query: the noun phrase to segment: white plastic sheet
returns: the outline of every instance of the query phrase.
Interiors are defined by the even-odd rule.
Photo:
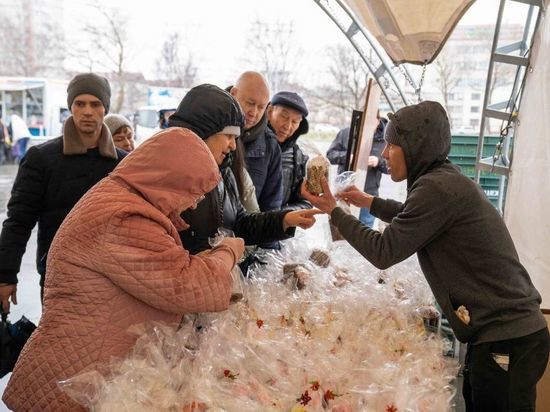
[[[532,71],[527,78],[519,115],[520,123],[515,136],[514,155],[505,208],[505,221],[511,233],[521,260],[543,298],[542,308],[550,308],[550,220],[547,213],[550,202],[550,186],[549,182],[550,166],[550,62],[549,58],[550,42],[550,17],[547,12],[542,18],[539,29],[536,34],[533,49],[531,53],[531,65]],[[550,1],[546,0],[547,10]]]

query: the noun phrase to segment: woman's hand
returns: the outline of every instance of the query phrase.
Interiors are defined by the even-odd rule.
[[[307,191],[306,183],[305,179],[302,185],[301,191],[301,195],[313,205],[319,209],[323,212],[330,215],[332,211],[336,206],[336,200],[332,194],[329,187],[327,180],[323,176],[321,183],[323,190],[323,194],[318,196],[311,193]]]
[[[283,225],[283,230],[285,231],[291,227],[299,227],[303,229],[307,229],[313,226],[316,221],[314,215],[322,213],[320,210],[314,209],[302,209],[289,212],[284,216]]]
[[[243,239],[239,238],[225,237],[219,244],[218,246],[227,246],[233,252],[235,260],[234,264],[235,263],[239,262],[244,252],[245,248],[245,244]]]
[[[365,207],[370,209],[374,196],[365,193],[356,187],[352,186],[337,194],[337,198],[341,199],[347,203],[355,206],[361,208],[365,208]]]

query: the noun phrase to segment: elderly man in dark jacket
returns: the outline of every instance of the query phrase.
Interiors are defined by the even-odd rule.
[[[240,200],[235,177],[230,167],[233,152],[236,148],[236,140],[240,135],[244,120],[240,106],[231,94],[212,85],[204,84],[191,89],[182,100],[176,112],[169,118],[170,127],[181,127],[190,129],[203,139],[212,152],[220,168],[222,179],[216,188],[205,196],[204,200],[200,202],[195,210],[187,210],[181,216],[190,227],[180,233],[181,240],[187,250],[194,254],[210,248],[209,238],[215,236],[219,228],[231,229],[235,235],[244,239],[247,245],[262,244],[293,237],[296,225],[307,229],[315,222],[313,216],[316,212],[310,210],[288,211],[273,211],[257,213],[247,213]],[[232,129],[224,128],[222,131],[221,124],[234,124]]]
[[[268,108],[268,116],[269,126],[274,133],[281,148],[282,156],[283,184],[283,194],[282,209],[287,210],[311,209],[311,204],[301,196],[300,191],[301,184],[305,177],[308,157],[302,152],[297,143],[298,138],[308,132],[309,126],[307,119],[308,110],[304,101],[296,92],[282,91],[274,95]]]
[[[376,267],[384,269],[403,260],[416,253],[422,270],[443,312],[458,339],[468,344],[464,374],[463,392],[468,411],[535,411],[536,382],[541,378],[547,365],[550,340],[546,321],[540,309],[541,297],[521,263],[505,223],[479,186],[461,173],[447,158],[451,145],[450,127],[445,110],[438,102],[425,101],[402,109],[391,115],[385,137],[387,144],[383,154],[388,163],[392,181],[407,181],[407,197],[404,203],[383,199],[366,194],[356,188],[340,193],[340,197],[357,206],[370,208],[372,213],[389,224],[382,233],[368,228],[338,207],[326,183],[324,196],[319,197],[303,192],[314,205],[330,214],[334,223],[348,242]]]
[[[266,81],[260,73],[248,71],[240,75],[235,85],[227,89],[240,105],[245,117],[245,124],[243,132],[240,138],[243,144],[245,152],[246,168],[254,184],[259,207],[262,212],[280,209],[282,200],[282,180],[281,151],[274,134],[267,126],[266,110],[269,100],[269,89]]]
[[[115,148],[109,129],[103,123],[104,115],[109,112],[111,90],[108,81],[103,77],[90,73],[76,75],[68,85],[67,91],[68,95],[67,102],[72,114],[64,123],[63,135],[40,145],[30,148],[20,164],[7,208],[7,218],[4,222],[0,238],[0,297],[4,310],[9,310],[9,297],[16,304],[16,292],[17,276],[30,234],[34,226],[38,221],[37,270],[40,276],[41,293],[43,289],[49,247],[61,223],[78,200],[96,183],[112,171],[121,159],[125,156],[125,152]]]
[[[364,192],[378,197],[381,178],[382,173],[388,174],[386,162],[382,156],[382,152],[385,146],[384,133],[388,120],[377,115],[379,122],[373,136],[373,138],[370,155],[368,161],[368,167],[364,190]],[[327,152],[327,157],[331,164],[338,165],[338,175],[344,171],[348,145],[350,128],[348,127],[339,131],[335,139],[331,144]],[[362,223],[372,228],[374,223],[375,218],[370,213],[368,208],[361,208],[359,218]]]

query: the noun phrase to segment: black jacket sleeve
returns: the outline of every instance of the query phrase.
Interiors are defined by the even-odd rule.
[[[346,160],[347,152],[347,148],[349,137],[349,128],[346,128],[339,131],[336,137],[330,146],[327,152],[327,157],[331,164],[338,165],[344,165]]]
[[[3,223],[2,231],[0,235],[0,283],[17,284],[17,275],[20,270],[21,261],[32,230],[36,224],[42,211],[47,185],[47,178],[45,168],[41,154],[37,148],[31,147],[20,164],[7,207],[7,218]]]
[[[293,237],[295,232],[295,228],[289,228],[286,232],[282,230],[284,217],[288,211],[269,211],[271,212],[251,213],[239,213],[235,227],[235,232],[236,236],[241,237],[245,240],[246,245],[268,244],[268,243]]]
[[[311,203],[303,198],[301,195],[301,188],[304,178],[306,175],[306,165],[309,158],[300,151],[300,155],[295,154],[295,158],[297,161],[295,165],[296,171],[295,175],[296,179],[292,183],[292,188],[289,200],[287,204],[282,207],[282,210],[289,211],[304,209],[311,209],[312,207]]]
[[[248,213],[240,201],[237,192],[236,184],[231,174],[224,179],[226,184],[227,195],[231,202],[236,213],[235,223],[233,227],[233,231],[237,237],[241,237],[245,240],[245,244],[250,245],[266,244],[274,241],[287,239],[294,236],[295,228],[290,228],[285,232],[283,229],[283,223],[284,217],[288,211],[275,211],[255,213]]]

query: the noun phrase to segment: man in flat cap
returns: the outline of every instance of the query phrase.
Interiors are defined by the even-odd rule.
[[[307,118],[308,114],[308,109],[302,97],[295,92],[281,91],[274,95],[267,110],[269,128],[273,131],[280,146],[282,163],[282,184],[283,188],[282,205],[283,210],[311,209],[311,204],[300,195],[300,188],[306,174],[306,165],[308,158],[302,151],[297,143],[299,137],[308,133],[309,127]]]
[[[70,82],[67,89],[68,95],[67,102],[72,115],[65,121],[62,135],[47,142],[29,149],[20,164],[7,207],[7,217],[3,224],[0,236],[0,297],[2,308],[5,312],[9,311],[10,302],[17,303],[16,291],[21,262],[32,229],[38,224],[36,265],[40,276],[41,296],[43,296],[47,257],[50,245],[63,220],[81,197],[95,184],[113,170],[120,160],[125,156],[125,152],[115,148],[109,129],[102,123],[109,110],[111,93],[109,82],[105,78],[92,73],[77,74]]]

